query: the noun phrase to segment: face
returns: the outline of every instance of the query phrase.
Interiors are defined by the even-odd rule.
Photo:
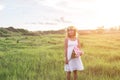
[[[75,34],[75,30],[72,29],[68,30],[69,37],[70,36],[74,36]]]

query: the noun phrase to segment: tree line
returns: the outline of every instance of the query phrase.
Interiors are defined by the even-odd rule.
[[[17,36],[23,36],[21,35],[28,36],[37,36],[49,34],[65,34],[66,33],[65,29],[55,30],[41,31],[36,31],[32,32],[34,31],[30,31],[23,29],[17,29],[13,27],[10,27],[6,28],[0,27],[0,37],[4,37]],[[105,29],[104,26],[100,26],[102,27],[98,27],[97,29],[91,30],[78,30],[78,33],[82,35],[87,34],[97,34],[112,33],[120,33],[120,25],[118,28],[114,27],[112,27],[109,29]]]

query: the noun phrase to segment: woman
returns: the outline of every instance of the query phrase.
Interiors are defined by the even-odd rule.
[[[67,29],[67,36],[65,40],[65,45],[64,43],[65,47],[65,67],[64,68],[66,72],[67,78],[67,80],[70,80],[71,74],[72,71],[74,75],[72,76],[74,76],[74,80],[77,80],[77,71],[80,71],[84,69],[82,62],[80,57],[81,55],[78,57],[74,57],[73,59],[72,55],[74,47],[77,46],[80,50],[80,43],[76,36],[76,32],[77,32],[76,28],[73,26],[69,26]]]

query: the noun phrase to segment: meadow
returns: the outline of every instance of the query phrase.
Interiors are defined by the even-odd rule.
[[[65,35],[63,34],[46,34],[48,35],[32,36],[22,36],[4,37],[0,37],[0,80],[66,80],[66,78],[64,70],[64,41]],[[120,80],[120,33],[115,33],[117,34],[97,34],[81,35],[80,34],[78,38],[80,39],[82,48],[84,50],[85,54],[81,56],[84,66],[84,71],[82,71],[78,72],[78,80]]]

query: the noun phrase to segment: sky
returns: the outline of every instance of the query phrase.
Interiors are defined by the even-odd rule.
[[[0,0],[0,27],[7,27],[12,26],[16,28],[21,28],[26,29],[31,31],[48,30],[56,30],[65,28],[71,25],[72,25],[78,28],[79,29],[95,29],[101,26],[105,26],[103,27],[108,28],[115,26],[119,26],[120,24],[120,9],[119,0]]]

